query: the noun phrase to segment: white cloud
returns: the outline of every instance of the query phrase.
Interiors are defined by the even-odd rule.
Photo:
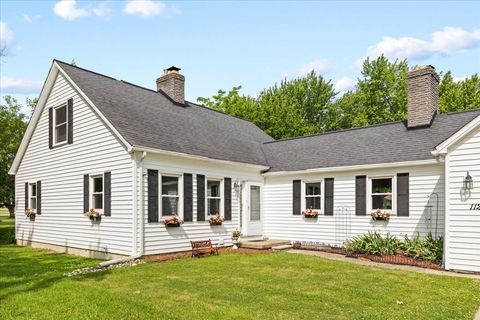
[[[385,37],[378,43],[367,48],[367,56],[371,58],[376,58],[382,54],[390,58],[405,59],[403,58],[418,60],[428,58],[436,54],[450,54],[473,48],[480,44],[480,30],[475,30],[470,32],[458,27],[446,27],[441,31],[437,31],[432,34],[432,39],[428,41],[412,37],[403,37],[397,38],[389,37]]]
[[[75,20],[76,18],[88,16],[91,14],[88,10],[76,8],[76,1],[74,0],[61,0],[55,4],[54,9],[54,13],[62,18],[66,20],[71,21]]]
[[[304,76],[308,74],[312,71],[314,71],[318,74],[322,74],[326,73],[331,70],[331,68],[326,60],[315,60],[307,64],[303,65],[299,68],[298,73],[299,75]]]
[[[40,18],[40,15],[34,15],[34,16],[24,13],[23,15],[22,13],[22,17],[26,22],[30,23],[33,23]]]
[[[103,17],[110,17],[112,13],[112,11],[110,7],[106,2],[101,2],[103,3],[99,3],[98,6],[94,7],[92,10],[92,11],[96,16]]]
[[[343,92],[351,89],[355,87],[356,82],[355,80],[349,77],[342,77],[335,83],[334,87],[335,91],[339,92]]]
[[[454,77],[456,76],[452,77],[453,82],[461,82],[467,79],[467,78],[466,76],[460,77]]]
[[[5,50],[3,49],[8,49],[8,48],[11,44],[13,40],[13,32],[12,30],[8,28],[7,24],[1,21],[0,22],[0,49]]]
[[[123,10],[127,14],[138,14],[143,17],[149,17],[163,13],[166,9],[166,5],[161,2],[149,0],[128,0]]]
[[[0,92],[4,93],[13,94],[28,94],[33,93],[38,94],[41,89],[43,84],[41,82],[37,82],[29,80],[15,79],[7,77],[0,77]]]

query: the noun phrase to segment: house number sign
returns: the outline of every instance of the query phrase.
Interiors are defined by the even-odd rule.
[[[480,211],[480,203],[476,203],[478,204],[471,204],[470,210],[473,211],[477,210]]]

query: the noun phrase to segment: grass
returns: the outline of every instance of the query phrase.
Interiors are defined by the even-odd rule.
[[[133,267],[106,271],[68,278],[62,276],[65,272],[78,268],[95,264],[92,260],[44,251],[1,244],[0,249],[0,319],[140,319],[144,318],[167,319],[411,319],[472,319],[480,302],[480,282],[470,279],[438,276],[361,266],[314,257],[284,253],[252,255],[232,255],[226,254],[198,259],[183,259],[159,263],[148,263]],[[12,227],[12,220],[0,218],[0,234]]]

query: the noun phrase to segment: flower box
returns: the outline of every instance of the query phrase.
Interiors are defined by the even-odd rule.
[[[370,214],[372,218],[373,221],[384,221],[388,222],[390,218],[390,212],[384,210],[376,209],[378,210],[373,210]]]
[[[102,213],[93,209],[91,209],[83,214],[93,222],[99,222],[101,221]]]
[[[26,217],[30,219],[30,221],[35,221],[35,220],[37,213],[32,209],[29,208],[25,210],[25,213]]]
[[[308,209],[302,212],[302,214],[303,214],[305,218],[317,218],[319,214],[319,212],[312,209]]]
[[[213,215],[209,217],[209,221],[210,225],[222,225],[223,221],[224,221],[224,217],[219,215]]]
[[[179,226],[185,222],[177,216],[171,216],[173,217],[163,218],[163,223],[164,223],[166,227],[181,227]]]

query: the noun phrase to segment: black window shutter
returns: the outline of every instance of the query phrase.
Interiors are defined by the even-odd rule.
[[[334,214],[334,178],[326,178],[325,181],[325,210],[324,215],[331,216],[335,215]]]
[[[74,99],[70,98],[67,103],[67,109],[68,125],[67,123],[68,131],[68,144],[73,144],[73,100]]]
[[[41,199],[42,194],[41,191],[41,181],[37,181],[36,184],[36,190],[37,194],[36,198],[37,204],[37,211],[36,211],[38,215],[41,215],[42,212],[41,207],[42,202]]]
[[[27,183],[25,183],[25,212],[29,207],[29,197],[28,192],[29,194],[29,184]]]
[[[53,110],[54,109],[50,108],[48,110],[48,127],[49,133],[48,131],[49,143],[49,149],[52,149],[53,147]]]
[[[89,205],[89,179],[90,179],[88,174],[87,174],[85,175],[84,176],[83,196],[83,208],[84,212],[88,212],[90,210]]]
[[[158,182],[159,184],[158,170],[149,169],[147,172],[148,186],[148,222],[159,222],[159,195]]]
[[[366,176],[356,176],[355,193],[355,210],[356,216],[366,216]]]
[[[197,174],[197,204],[197,221],[205,221],[205,176],[203,175],[199,175]]]
[[[105,172],[104,175],[104,215],[107,216],[111,216],[111,172]]]
[[[293,180],[293,214],[296,215],[301,215],[301,180]]]
[[[193,221],[193,187],[192,174],[186,173],[184,173],[183,178],[183,187],[184,195],[183,193],[184,201],[184,206],[183,210],[184,214],[183,218],[185,222],[192,221]]]
[[[397,216],[409,216],[409,173],[400,173],[398,174],[397,175]]]
[[[231,178],[225,178],[224,181],[224,216],[225,220],[232,220],[232,193],[231,182]]]

